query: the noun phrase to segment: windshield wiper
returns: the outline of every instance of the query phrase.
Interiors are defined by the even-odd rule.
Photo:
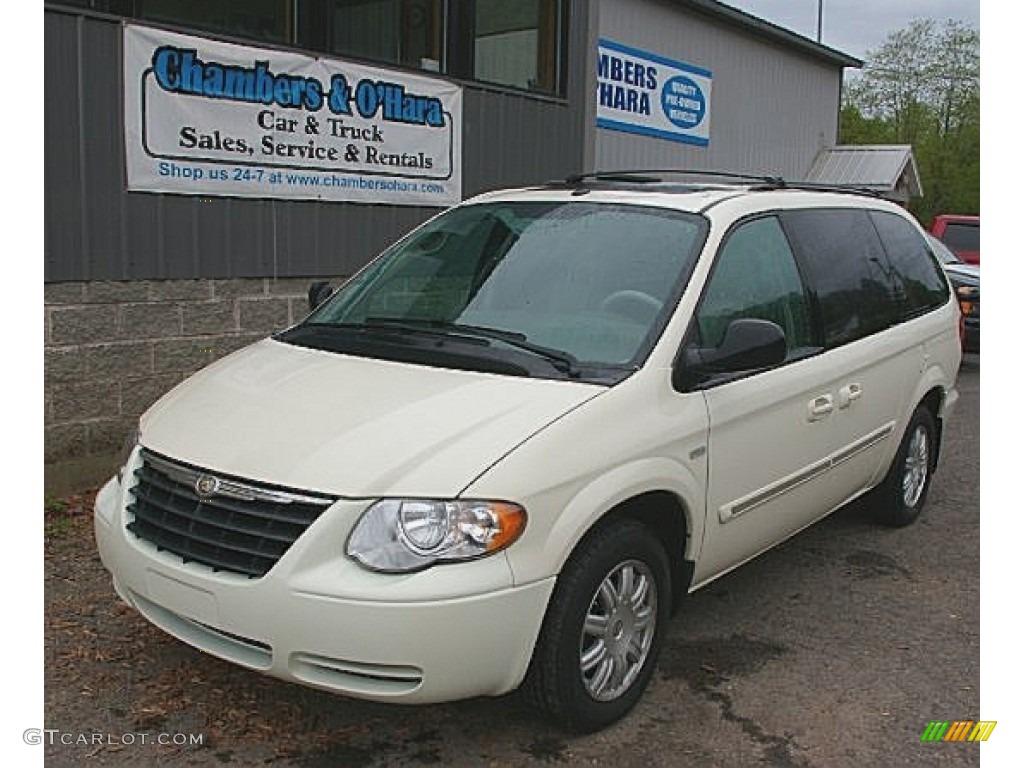
[[[406,319],[386,318],[369,318],[360,322],[319,323],[315,322],[308,322],[295,327],[297,329],[304,328],[329,331],[382,332],[396,334],[404,334],[425,335],[441,338],[453,338],[453,334],[441,328],[436,328],[426,322]],[[486,339],[465,335],[462,340],[480,345],[488,344]]]
[[[457,331],[475,334],[485,338],[500,340],[512,346],[532,353],[547,360],[572,378],[580,377],[579,362],[571,353],[530,342],[523,333],[502,329],[455,323],[451,323],[447,325]]]
[[[557,369],[572,378],[580,378],[579,361],[569,353],[530,342],[525,334],[515,331],[433,319],[417,319],[378,317],[370,317],[363,322],[366,326],[372,328],[392,328],[404,331],[429,333],[448,337],[457,336],[474,342],[495,340],[531,353],[546,360]]]

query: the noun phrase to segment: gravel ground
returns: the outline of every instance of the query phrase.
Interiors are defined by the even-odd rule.
[[[921,744],[920,735],[930,720],[975,719],[979,710],[979,621],[978,358],[961,370],[961,405],[946,434],[943,457],[923,519],[906,530],[879,529],[858,506],[847,508],[689,598],[671,624],[657,675],[640,705],[628,718],[603,732],[583,737],[562,733],[534,715],[516,696],[410,709],[361,703],[265,678],[202,653],[159,632],[118,601],[94,550],[89,493],[49,505],[46,515],[45,623],[47,766],[277,765],[298,767],[459,766],[781,766],[785,768],[979,764],[978,744]],[[173,738],[201,739],[202,744],[157,744]]]

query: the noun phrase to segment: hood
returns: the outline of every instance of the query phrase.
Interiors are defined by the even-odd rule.
[[[605,390],[603,386],[443,369],[356,357],[298,347],[267,339],[221,360],[186,380],[156,403],[141,419],[141,443],[153,451],[212,471],[283,486],[350,497],[407,496],[452,497],[506,453],[563,414]]]

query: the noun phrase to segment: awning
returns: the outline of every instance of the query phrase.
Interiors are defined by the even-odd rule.
[[[922,185],[910,145],[843,145],[824,149],[819,153],[806,177],[807,182],[853,186],[870,189],[890,199],[905,203],[912,198],[923,196]]]

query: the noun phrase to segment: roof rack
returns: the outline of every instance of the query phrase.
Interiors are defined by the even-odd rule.
[[[589,181],[608,181],[630,183],[661,183],[666,181],[662,175],[691,176],[703,178],[718,178],[733,181],[758,182],[766,184],[785,182],[779,177],[764,175],[756,175],[704,169],[637,169],[635,170],[619,170],[597,171],[570,175],[562,182],[554,182],[570,185],[575,185]]]
[[[720,179],[724,183],[747,183],[752,191],[790,189],[810,191],[842,192],[882,198],[881,193],[874,189],[849,185],[787,180],[780,176],[750,174],[704,169],[632,169],[630,170],[618,170],[596,171],[571,175],[560,181],[549,182],[548,186],[570,186],[577,187],[590,182],[606,182],[630,184],[659,184],[667,181],[663,176],[687,176],[705,179]]]
[[[768,185],[765,189],[790,189],[808,191],[837,192],[880,198],[884,197],[880,191],[869,187],[808,181],[795,181],[780,179],[778,185]]]

